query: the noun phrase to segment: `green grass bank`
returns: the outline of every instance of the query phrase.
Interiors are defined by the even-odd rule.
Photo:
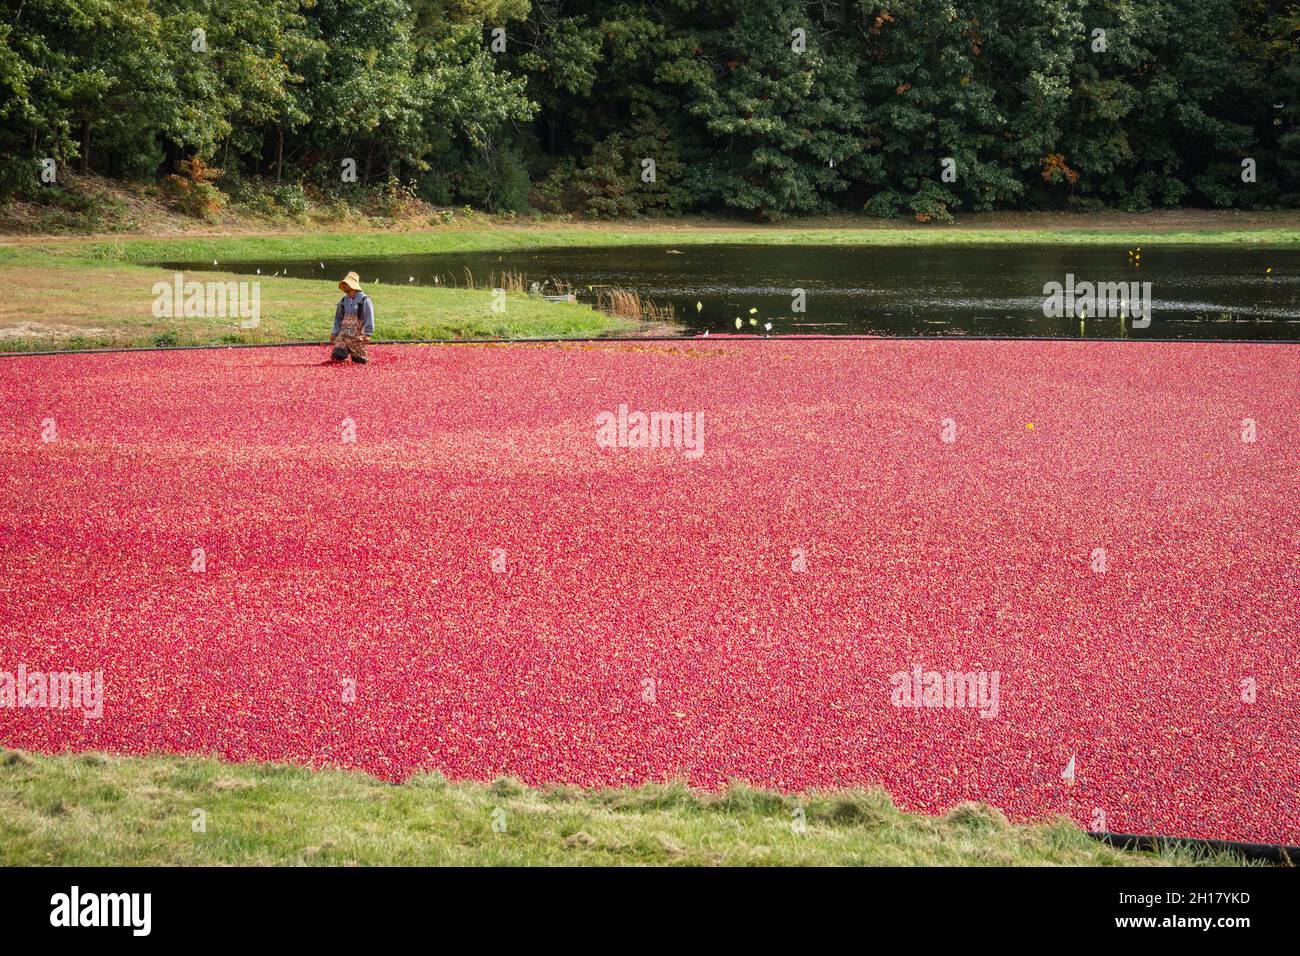
[[[0,865],[1061,865],[1084,866],[1242,865],[1241,858],[1178,847],[1160,853],[1130,852],[1097,842],[1066,820],[1016,826],[988,806],[965,803],[936,818],[901,812],[880,789],[788,795],[736,785],[721,793],[700,793],[678,783],[625,789],[531,788],[510,780],[452,783],[438,775],[418,776],[396,786],[362,773],[173,756],[115,757],[92,753],[50,756],[0,750]]]
[[[901,225],[895,222],[844,217],[790,225],[748,226],[709,220],[642,221],[614,223],[512,222],[476,216],[442,225],[405,225],[380,231],[336,231],[325,226],[264,225],[264,231],[218,232],[197,224],[172,232],[94,236],[16,235],[0,238],[0,282],[16,292],[0,304],[0,352],[93,348],[274,343],[324,340],[337,296],[335,279],[271,275],[287,264],[314,259],[537,249],[549,247],[675,247],[708,243],[793,245],[923,246],[977,244],[1251,244],[1284,247],[1300,242],[1300,215],[1165,214],[1038,217],[1032,214],[976,217],[955,226]],[[629,334],[644,328],[634,319],[605,315],[582,303],[554,304],[534,296],[510,294],[504,311],[493,310],[490,291],[423,286],[384,285],[377,288],[381,306],[379,338],[396,340],[570,337]],[[156,262],[208,261],[261,263],[261,323],[253,330],[228,319],[163,319],[153,315],[154,284],[173,277]],[[208,282],[250,278],[215,269],[194,277]]]

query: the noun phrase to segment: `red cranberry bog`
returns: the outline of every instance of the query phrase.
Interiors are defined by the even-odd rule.
[[[102,714],[27,704],[0,708],[0,745],[42,751],[168,752],[358,768],[394,780],[428,769],[483,781],[506,773],[534,784],[620,785],[679,778],[706,789],[737,779],[788,791],[880,784],[903,809],[938,813],[964,800],[985,800],[1021,821],[1065,813],[1085,829],[1270,843],[1300,843],[1300,747],[1296,497],[1300,355],[1293,346],[1130,342],[708,339],[683,341],[378,347],[367,368],[322,366],[322,348],[300,347],[14,357],[0,362],[3,518],[0,524],[0,660],[30,673],[103,673]]]

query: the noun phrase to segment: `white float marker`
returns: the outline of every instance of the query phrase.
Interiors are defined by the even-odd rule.
[[[1072,754],[1071,758],[1062,774],[1062,778],[1067,786],[1073,786],[1076,780],[1076,755]]]

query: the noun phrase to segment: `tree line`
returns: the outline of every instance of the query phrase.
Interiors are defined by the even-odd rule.
[[[541,210],[593,218],[717,211],[769,219],[841,209],[943,221],[959,210],[1148,208],[1180,206],[1256,208],[1300,206],[1300,1],[1280,0],[902,0],[886,5],[858,0],[480,0],[0,0],[0,196],[38,197],[58,187],[60,170],[163,184],[198,211],[250,195],[290,208],[308,198],[386,189],[441,205],[469,205],[499,211]]]

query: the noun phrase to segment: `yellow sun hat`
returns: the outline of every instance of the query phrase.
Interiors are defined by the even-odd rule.
[[[361,291],[360,280],[358,273],[354,272],[349,272],[338,284],[339,289],[345,292],[352,291]]]

